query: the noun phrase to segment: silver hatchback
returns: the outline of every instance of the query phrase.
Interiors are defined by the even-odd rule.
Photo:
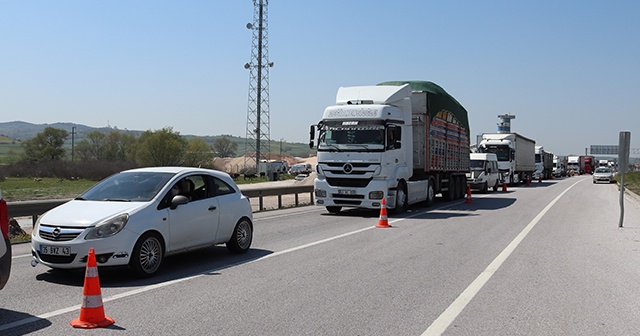
[[[594,184],[598,182],[605,182],[610,183],[615,182],[615,180],[613,172],[610,168],[604,167],[600,167],[595,170],[595,171],[593,175],[593,182]]]

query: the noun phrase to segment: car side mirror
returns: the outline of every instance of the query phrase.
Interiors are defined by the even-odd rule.
[[[189,199],[185,196],[181,195],[175,195],[172,199],[170,209],[176,209],[179,205],[183,205],[189,203]]]

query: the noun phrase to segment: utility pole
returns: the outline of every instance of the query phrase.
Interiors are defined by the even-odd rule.
[[[246,136],[245,167],[247,158],[246,154],[252,150],[255,152],[255,163],[256,173],[258,173],[259,163],[261,159],[268,159],[270,152],[270,127],[269,104],[269,68],[274,66],[273,62],[269,62],[268,53],[268,0],[254,0],[254,15],[253,22],[246,25],[247,28],[253,31],[251,56],[252,60],[244,65],[244,68],[250,70],[250,79],[247,118]]]
[[[74,160],[74,145],[75,139],[76,127],[74,126],[73,125],[71,133],[72,137],[72,141],[71,158],[72,163]]]

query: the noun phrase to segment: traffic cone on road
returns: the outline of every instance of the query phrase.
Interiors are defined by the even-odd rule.
[[[86,268],[83,293],[83,298],[79,318],[72,320],[70,324],[75,328],[81,328],[90,329],[100,327],[106,327],[114,323],[113,319],[105,315],[104,310],[101,293],[95,254],[94,248],[90,248]]]
[[[382,200],[380,214],[379,221],[377,225],[376,224],[376,228],[389,228],[391,227],[388,222],[387,212],[386,205],[386,201],[384,197]]]
[[[505,181],[503,181],[502,190],[502,192],[507,192],[507,185]]]
[[[469,185],[467,188],[466,203],[473,203],[471,193],[471,189]]]

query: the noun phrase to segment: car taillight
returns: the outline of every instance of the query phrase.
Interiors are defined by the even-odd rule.
[[[5,199],[4,198],[0,198],[0,228],[5,239],[9,239],[8,233],[9,233],[8,221],[8,217],[7,204]]]

